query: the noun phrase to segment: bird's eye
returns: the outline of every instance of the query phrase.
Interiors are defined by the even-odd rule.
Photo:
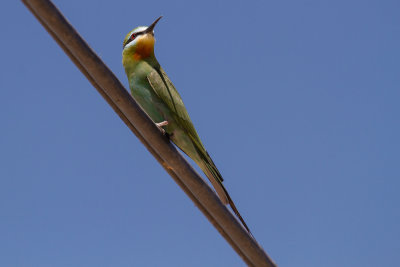
[[[142,32],[136,32],[132,34],[131,35],[127,41],[124,45],[123,47],[124,47],[131,42],[138,36],[144,33]]]

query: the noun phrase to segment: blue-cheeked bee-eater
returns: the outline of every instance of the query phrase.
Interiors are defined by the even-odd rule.
[[[123,63],[129,82],[131,93],[134,98],[157,125],[170,139],[179,148],[187,155],[200,167],[212,184],[221,200],[225,205],[229,204],[234,212],[248,231],[250,231],[237,209],[226,189],[222,183],[223,179],[221,175],[210,156],[207,152],[199,136],[194,127],[182,100],[176,89],[157,60],[154,53],[154,46],[155,42],[154,33],[154,27],[161,18],[160,16],[148,27],[142,26],[135,28],[127,34],[123,42]]]

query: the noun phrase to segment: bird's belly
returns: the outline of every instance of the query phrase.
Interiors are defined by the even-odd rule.
[[[173,143],[179,147],[183,152],[196,161],[198,154],[194,146],[192,141],[184,130],[180,128],[179,124],[176,121],[169,108],[160,100],[156,94],[146,88],[141,87],[137,87],[132,90],[132,94],[134,98],[155,123],[157,123],[164,121],[168,121],[168,125],[163,127]]]
[[[165,115],[165,111],[166,109],[164,104],[160,102],[159,98],[153,93],[149,90],[145,88],[136,88],[131,91],[132,95],[134,98],[143,109],[150,117],[155,123],[161,122],[165,120],[166,120]]]

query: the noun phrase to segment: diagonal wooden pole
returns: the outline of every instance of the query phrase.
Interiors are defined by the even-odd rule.
[[[117,114],[125,123],[138,138],[149,151],[182,189],[191,199],[195,204],[205,215],[208,219],[220,233],[225,239],[230,240],[230,239],[219,225],[215,221],[208,212],[194,196],[186,186],[181,182],[173,171],[167,167],[166,163],[159,156],[154,150],[140,134],[136,129],[119,109],[112,101],[103,91],[93,78],[89,74],[75,57],[71,53],[67,48],[39,17],[35,14],[31,8],[27,4],[27,8],[32,12],[42,25],[56,41],[73,62],[102,96],[113,109]],[[232,241],[228,241],[234,249],[242,258],[248,265],[250,265],[247,259],[239,249]]]
[[[256,241],[242,226],[232,214],[220,201],[213,191],[193,169],[176,149],[161,133],[144,111],[140,108],[115,76],[73,28],[54,5],[48,0],[22,0],[23,2],[82,72],[121,118],[164,168],[185,192],[245,262],[250,266],[276,266]]]

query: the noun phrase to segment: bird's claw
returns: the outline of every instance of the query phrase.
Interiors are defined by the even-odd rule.
[[[168,125],[168,121],[163,121],[159,123],[157,123],[155,124],[159,127],[166,126]]]
[[[160,130],[163,134],[164,135],[166,135],[166,131],[161,127],[166,126],[168,125],[168,121],[163,121],[159,123],[156,123],[156,125]]]

